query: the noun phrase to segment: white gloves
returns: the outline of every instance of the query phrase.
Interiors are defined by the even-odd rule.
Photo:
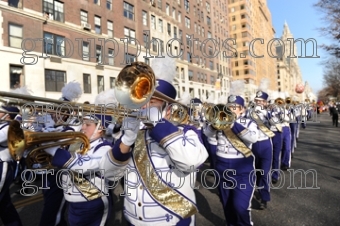
[[[56,131],[56,128],[52,127],[48,127],[46,128],[42,128],[42,132],[52,132]]]
[[[217,130],[216,130],[210,125],[206,126],[203,130],[203,133],[208,137],[215,137],[216,135]]]
[[[142,110],[141,112],[142,116],[146,116],[148,119],[144,122],[151,123],[155,123],[159,122],[163,117],[162,115],[162,111],[159,108],[155,107],[150,107],[152,108],[147,108]]]
[[[137,137],[138,132],[140,129],[140,127],[141,121],[136,118],[126,117],[128,118],[124,118],[121,129],[124,130],[124,134],[121,139],[121,140],[125,145],[130,146],[134,143]]]

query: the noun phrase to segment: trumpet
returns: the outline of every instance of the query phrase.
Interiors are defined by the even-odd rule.
[[[12,157],[15,161],[19,161],[23,157],[24,151],[42,143],[56,141],[51,144],[42,145],[33,149],[29,152],[28,157],[29,158],[44,149],[52,147],[65,145],[69,145],[80,142],[83,143],[83,147],[80,151],[80,154],[86,154],[90,147],[90,143],[86,135],[80,132],[60,132],[48,133],[27,131],[23,131],[19,122],[14,119],[9,125],[7,141],[9,151]],[[60,141],[60,140],[68,139],[64,141]]]
[[[285,98],[285,103],[287,104],[291,104],[291,102],[292,102],[290,97],[286,97],[288,98]]]

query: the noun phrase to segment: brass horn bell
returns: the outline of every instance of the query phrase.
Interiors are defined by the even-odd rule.
[[[41,150],[48,148],[53,147],[64,145],[68,145],[81,142],[83,143],[83,147],[80,152],[80,154],[86,154],[90,147],[90,143],[86,135],[80,132],[52,132],[48,133],[40,132],[24,131],[21,127],[19,121],[14,120],[9,124],[8,135],[7,140],[8,148],[12,157],[15,161],[19,161],[22,157],[24,153],[24,151],[33,148],[29,153],[27,157],[29,159],[34,159],[40,161],[46,161],[46,159],[51,160],[51,158],[44,158],[41,154]],[[44,145],[40,144],[47,142],[53,142],[55,143]],[[46,162],[36,162],[34,162],[45,166]],[[69,139],[65,141],[59,141],[65,139]],[[42,145],[36,148],[36,145]]]
[[[203,108],[203,110],[206,120],[211,123],[211,125],[214,129],[219,130],[223,130],[229,128],[234,121],[236,120],[236,116],[226,105],[222,104],[212,105],[214,104],[205,104]]]
[[[275,101],[276,104],[281,105],[285,103],[285,100],[282,98],[277,98]]]

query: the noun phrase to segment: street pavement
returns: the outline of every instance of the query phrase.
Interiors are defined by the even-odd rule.
[[[271,191],[271,199],[266,210],[258,210],[259,205],[256,191],[252,203],[252,219],[255,226],[273,226],[277,225],[284,226],[336,226],[340,225],[340,128],[334,127],[333,128],[331,118],[327,112],[318,115],[317,123],[309,121],[306,129],[300,129],[300,133],[291,168],[287,171],[282,171],[283,175],[278,183],[272,186]],[[202,185],[202,172],[210,165],[206,163],[197,175],[197,185],[200,188],[196,190],[197,204],[200,212],[197,216],[196,226],[224,226],[226,223],[224,217],[223,210],[218,197],[217,189],[207,189],[208,186],[213,188],[215,178],[209,175],[204,176],[205,180],[204,187]],[[34,226],[38,225],[43,203],[41,195],[41,191],[36,195],[32,197],[24,197],[15,193],[18,188],[18,185],[13,184],[11,188],[13,201],[25,226]],[[119,184],[114,191],[114,214],[108,225],[121,226],[127,225],[122,214],[123,204],[123,197],[118,195],[124,191]]]

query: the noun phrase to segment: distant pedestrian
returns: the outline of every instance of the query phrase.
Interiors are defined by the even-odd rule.
[[[335,106],[331,106],[329,109],[331,116],[332,114],[332,118],[333,126],[339,127],[338,126],[338,108]]]

